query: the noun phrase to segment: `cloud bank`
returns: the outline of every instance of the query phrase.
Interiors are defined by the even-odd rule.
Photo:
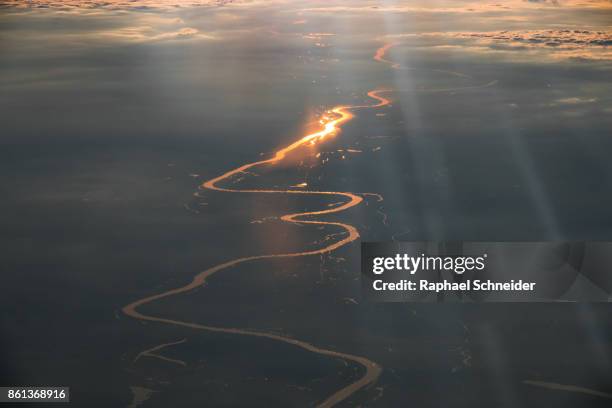
[[[543,52],[554,58],[565,58],[591,60],[612,60],[612,31],[590,30],[561,29],[559,30],[539,30],[468,32],[437,32],[418,34],[408,34],[390,35],[386,38],[405,40],[415,39],[420,40],[429,40],[421,45],[437,47],[454,47],[476,52],[480,51],[535,52]]]
[[[108,0],[104,1],[86,0],[65,0],[61,1],[55,0],[1,0],[0,6],[28,9],[109,9],[117,10],[128,9],[147,9],[178,8],[204,6],[218,6],[235,2],[231,0],[190,0],[186,1],[176,0],[138,0],[134,1],[126,0]]]

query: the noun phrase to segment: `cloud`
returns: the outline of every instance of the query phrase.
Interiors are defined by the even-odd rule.
[[[457,33],[453,35],[459,38],[472,38],[480,40],[490,43],[501,42],[525,44],[535,46],[555,47],[574,46],[608,46],[612,45],[612,33],[603,31],[577,30],[538,30],[516,31],[479,32],[469,33]]]
[[[341,11],[364,12],[401,12],[458,13],[467,13],[527,9],[537,9],[551,7],[578,8],[605,8],[612,9],[612,1],[608,0],[508,0],[501,2],[482,2],[470,0],[444,0],[435,2],[419,1],[402,4],[385,5],[385,3],[375,0],[361,0],[357,2],[339,1],[303,2],[291,0],[2,0],[0,7],[8,7],[34,9],[113,9],[117,10],[136,9],[173,9],[208,6],[237,5],[244,5],[259,6],[281,4],[299,7],[308,4],[301,11],[337,12]]]
[[[408,39],[412,38],[421,40],[428,39],[427,46],[442,48],[456,48],[474,51],[486,51],[536,53],[547,53],[550,57],[559,58],[596,60],[612,60],[612,32],[608,31],[595,30],[560,29],[562,30],[531,30],[509,31],[465,32],[436,32],[417,34],[408,34],[390,35],[386,38]]]
[[[556,99],[551,102],[541,104],[542,107],[560,109],[563,115],[573,117],[578,117],[583,116],[599,102],[599,99],[595,97],[574,96],[572,97],[567,97]]]
[[[0,4],[4,6],[17,8],[38,9],[111,9],[115,10],[136,9],[144,9],[177,8],[203,6],[215,6],[228,4],[234,2],[231,0],[190,0],[186,1],[178,0],[107,0],[103,1],[87,0],[5,0]]]
[[[381,12],[404,13],[468,13],[527,10],[545,9],[553,7],[576,8],[612,9],[612,1],[608,0],[507,0],[503,2],[486,2],[453,0],[432,2],[422,1],[403,5],[401,4],[381,5],[381,2],[365,1],[352,4],[333,2],[323,5],[304,8],[300,11],[321,12]]]
[[[596,98],[589,98],[573,97],[569,97],[567,98],[563,98],[555,100],[552,105],[555,106],[560,104],[563,105],[576,105],[594,103],[598,101],[598,99]]]
[[[207,40],[219,39],[218,33],[206,32],[181,18],[169,13],[154,13],[134,11],[111,12],[105,11],[80,13],[67,15],[59,10],[51,13],[7,13],[7,18],[13,18],[14,29],[3,33],[7,40],[40,43],[40,37],[43,32],[48,44],[62,44],[65,49],[72,47],[101,45],[105,46],[112,43],[147,43],[168,41]],[[49,20],[56,23],[50,25]]]
[[[201,39],[213,39],[214,37],[210,35],[202,33],[197,29],[189,27],[184,27],[177,30],[169,31],[162,31],[156,30],[149,26],[137,26],[133,27],[126,27],[112,30],[95,32],[90,34],[94,37],[100,39],[108,38],[116,40],[121,40],[131,42],[151,42],[171,40],[192,39],[200,38]]]
[[[538,30],[516,31],[506,31],[471,33],[455,33],[450,35],[458,38],[476,41],[478,45],[494,49],[507,51],[542,50],[550,53],[554,56],[578,59],[605,60],[612,60],[612,52],[609,48],[612,44],[612,33],[604,31],[576,30]]]
[[[524,0],[530,3],[547,4],[558,6],[560,5],[559,0]]]

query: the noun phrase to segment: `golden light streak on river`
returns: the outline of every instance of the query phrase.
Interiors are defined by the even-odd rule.
[[[360,378],[334,393],[317,406],[322,407],[330,407],[344,400],[362,388],[375,382],[382,371],[381,366],[367,358],[320,347],[305,341],[261,331],[224,327],[218,327],[143,314],[137,310],[142,306],[158,300],[188,292],[203,285],[207,279],[216,273],[243,263],[274,258],[292,258],[324,254],[331,252],[358,239],[360,234],[354,226],[346,223],[314,220],[310,217],[338,213],[358,205],[364,200],[361,196],[350,192],[256,189],[235,189],[219,186],[219,184],[237,174],[243,173],[254,167],[273,164],[282,160],[291,152],[303,146],[320,142],[340,132],[342,125],[354,118],[352,110],[367,108],[379,108],[390,104],[390,100],[382,96],[388,90],[372,90],[367,95],[378,102],[368,105],[340,106],[333,108],[323,121],[323,129],[305,136],[288,146],[277,151],[272,158],[245,164],[203,183],[200,187],[211,190],[243,194],[247,193],[258,194],[292,194],[338,196],[346,198],[345,202],[341,205],[328,209],[283,215],[280,220],[296,224],[311,224],[337,227],[347,232],[345,237],[326,246],[309,251],[251,256],[239,258],[214,266],[196,275],[191,282],[183,286],[137,300],[122,309],[125,314],[136,319],[216,332],[265,338],[282,342],[296,346],[317,354],[339,358],[359,364],[365,368],[365,372]],[[335,118],[328,118],[333,114]]]
[[[398,69],[400,68],[400,64],[394,62],[386,58],[386,55],[390,48],[394,47],[397,44],[393,43],[386,43],[375,51],[375,56],[374,54],[373,59],[379,62],[388,64],[392,67],[390,68]]]

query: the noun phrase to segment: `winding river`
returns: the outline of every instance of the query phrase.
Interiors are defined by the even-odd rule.
[[[204,285],[207,279],[219,272],[243,263],[276,258],[294,258],[325,254],[336,250],[358,239],[360,234],[354,226],[346,223],[316,220],[315,217],[342,212],[358,205],[363,201],[362,195],[349,192],[293,190],[251,189],[236,189],[223,186],[223,182],[237,175],[259,166],[272,165],[286,158],[289,153],[301,147],[316,143],[321,143],[340,132],[342,125],[354,118],[353,111],[360,109],[380,108],[390,104],[390,100],[381,95],[388,90],[372,90],[367,95],[376,102],[369,105],[337,106],[322,117],[322,129],[302,137],[293,143],[277,151],[272,158],[245,164],[207,181],[200,186],[204,189],[237,194],[295,194],[339,197],[343,199],[341,205],[326,209],[283,215],[280,219],[285,222],[296,224],[307,224],[337,227],[344,231],[343,238],[317,249],[298,252],[258,255],[238,258],[211,267],[194,276],[190,283],[134,301],[123,308],[125,314],[136,319],[215,332],[264,338],[293,345],[317,354],[338,358],[358,364],[365,368],[363,375],[353,382],[332,394],[317,406],[322,407],[330,407],[346,399],[362,388],[375,382],[383,370],[381,366],[365,357],[320,347],[306,341],[263,331],[228,327],[219,327],[144,314],[138,308],[161,299],[182,294]]]

